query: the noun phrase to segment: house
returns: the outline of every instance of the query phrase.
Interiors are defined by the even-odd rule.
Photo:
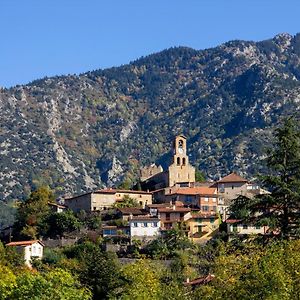
[[[105,237],[112,237],[125,236],[129,236],[130,234],[130,227],[128,226],[119,227],[117,226],[111,226],[105,225],[103,226],[102,227],[102,236]]]
[[[108,209],[113,207],[116,202],[122,202],[124,197],[127,196],[135,200],[140,206],[144,208],[148,204],[152,204],[152,193],[143,191],[124,190],[116,189],[103,189],[88,193],[65,199],[64,204],[70,209],[76,212],[83,210],[88,212]]]
[[[232,173],[217,181],[215,185],[219,194],[221,199],[223,199],[224,203],[224,205],[230,205],[232,200],[237,198],[240,195],[246,195],[247,192],[248,180],[240,176],[236,173],[232,172],[234,173]]]
[[[184,203],[184,205],[196,208],[198,208],[203,212],[207,213],[208,212],[215,214],[218,210],[218,199],[217,188],[212,187],[201,186],[203,187],[198,187],[178,188],[170,193],[165,195],[166,202],[175,201],[180,201]]]
[[[226,230],[229,235],[235,234],[240,235],[248,235],[259,234],[264,235],[267,233],[268,229],[268,227],[266,226],[256,226],[251,224],[247,224],[241,220],[235,219],[228,219],[224,222],[226,223]]]
[[[180,206],[174,204],[168,207],[159,207],[157,208],[158,218],[160,218],[162,231],[163,230],[167,230],[175,228],[179,225],[179,226],[183,224],[187,220],[191,217],[191,209],[186,207]]]
[[[23,241],[11,242],[5,245],[9,247],[13,247],[17,250],[16,251],[22,254],[24,258],[25,264],[30,268],[32,267],[31,263],[33,258],[34,259],[42,259],[43,255],[43,251],[44,245],[41,241],[37,240],[33,240],[29,241]]]
[[[149,240],[154,239],[160,235],[160,231],[161,223],[160,219],[158,217],[154,217],[149,215],[144,215],[146,216],[135,216],[130,219],[129,218],[130,235],[131,239]]]
[[[51,211],[56,213],[60,213],[66,210],[67,208],[66,206],[55,203],[52,203],[48,202],[48,206],[50,207]]]
[[[152,165],[141,170],[141,185],[144,190],[148,189],[153,191],[158,190],[162,188],[174,186],[174,185],[178,184],[182,186],[189,186],[189,184],[195,182],[195,169],[189,162],[189,158],[187,154],[187,146],[186,137],[182,135],[176,136],[172,147],[173,153],[173,157],[172,162],[169,166],[167,170],[163,171],[162,170],[161,166]]]
[[[187,224],[189,229],[189,233],[188,235],[191,240],[197,243],[204,243],[208,241],[211,237],[211,234],[219,228],[219,222],[220,222],[219,218],[216,214],[212,215],[208,213],[194,212],[196,213],[191,213],[191,217],[186,221]]]
[[[125,208],[121,208],[117,209],[117,215],[118,217],[123,219],[123,221],[127,221],[131,218],[130,217],[141,215],[143,215],[147,214],[145,210],[138,208],[131,207],[133,208],[131,208],[127,207]]]

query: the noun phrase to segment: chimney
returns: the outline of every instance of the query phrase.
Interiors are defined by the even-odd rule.
[[[172,208],[174,209],[172,210],[176,210],[176,205],[174,204]]]
[[[131,220],[133,218],[133,214],[131,213],[130,212],[129,219]]]

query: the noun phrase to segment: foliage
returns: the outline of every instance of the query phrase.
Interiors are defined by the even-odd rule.
[[[146,253],[152,257],[156,259],[165,259],[175,257],[178,255],[178,251],[192,251],[195,249],[195,245],[190,241],[183,230],[178,227],[170,230],[166,231],[162,237],[156,239],[149,243],[145,249]]]
[[[118,208],[135,207],[139,207],[139,206],[138,202],[134,199],[130,197],[127,195],[125,195],[122,199],[122,201],[119,201],[114,204],[114,208]]]
[[[81,226],[81,224],[74,214],[71,210],[67,210],[59,213],[58,212],[49,214],[43,221],[44,226],[43,227],[44,234],[49,237],[57,237],[57,236],[61,237],[66,233],[78,230]]]
[[[297,123],[294,118],[287,118],[281,127],[277,128],[275,132],[275,141],[274,148],[269,154],[267,160],[267,164],[270,169],[270,175],[262,176],[262,180],[263,186],[269,189],[272,193],[259,195],[252,200],[244,197],[239,197],[235,202],[231,210],[238,216],[255,222],[259,225],[264,225],[269,226],[270,230],[279,231],[279,236],[284,239],[288,239],[300,236],[300,131]]]
[[[121,288],[121,289],[116,291],[116,294],[111,297],[111,299],[116,299],[133,300],[159,300],[161,295],[159,277],[155,269],[152,267],[150,262],[142,260],[140,260],[135,263],[124,266],[121,272],[124,279],[125,284]]]
[[[299,299],[300,295],[299,266],[300,259],[299,250],[300,245],[299,240],[287,243],[279,243],[271,245],[264,249],[260,247],[253,248],[253,244],[241,251],[231,252],[226,252],[219,256],[215,261],[214,273],[215,279],[208,285],[202,286],[195,291],[195,299],[246,299]]]
[[[199,170],[196,170],[195,173],[195,178],[196,182],[204,182],[206,181],[205,174]]]
[[[41,187],[30,194],[29,198],[25,201],[20,204],[17,211],[17,219],[15,225],[14,237],[20,234],[23,238],[34,239],[39,235],[39,227],[42,223],[43,219],[50,213],[50,209],[47,202],[53,202],[54,196],[51,190],[47,187]]]

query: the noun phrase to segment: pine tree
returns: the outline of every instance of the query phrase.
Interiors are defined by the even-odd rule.
[[[300,236],[300,133],[298,125],[294,118],[290,117],[284,121],[282,127],[277,128],[275,132],[275,141],[273,149],[268,153],[267,164],[271,174],[261,177],[263,185],[270,193],[256,196],[254,199],[237,199],[232,208],[235,212],[239,211],[248,220],[254,221],[258,225],[265,225],[269,226],[270,230],[283,239],[290,239]]]

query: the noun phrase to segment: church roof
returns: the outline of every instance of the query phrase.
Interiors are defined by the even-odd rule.
[[[248,182],[248,180],[238,175],[238,174],[234,172],[222,178],[221,180],[217,181],[217,183],[223,183],[240,182]]]
[[[191,187],[189,188],[180,188],[178,189],[174,192],[171,194],[186,195],[216,195],[216,188],[206,187]]]

